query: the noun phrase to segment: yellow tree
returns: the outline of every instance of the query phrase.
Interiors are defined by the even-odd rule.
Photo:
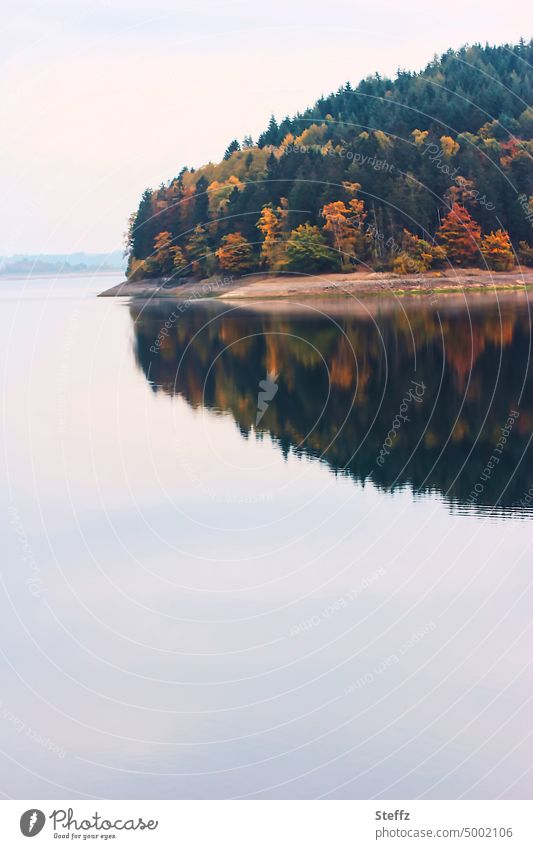
[[[449,159],[455,155],[459,151],[460,145],[449,136],[444,135],[440,138],[441,148],[445,157]]]
[[[325,220],[324,229],[328,235],[332,245],[340,254],[341,267],[346,270],[352,267],[352,261],[356,259],[358,252],[362,249],[363,235],[363,226],[366,215],[364,208],[364,202],[354,197],[346,204],[342,201],[335,201],[325,205],[322,210],[321,215]]]
[[[162,231],[155,237],[154,244],[154,251],[150,263],[160,274],[166,274],[172,272],[173,262],[171,253],[172,239],[172,234],[168,231]]]
[[[263,236],[263,242],[261,250],[261,262],[273,270],[280,270],[286,265],[285,247],[288,234],[288,202],[286,198],[280,198],[280,204],[276,209],[269,205],[263,207],[257,225]]]
[[[483,237],[481,245],[481,251],[486,262],[489,268],[493,270],[500,271],[509,270],[515,266],[515,259],[510,239],[508,234],[504,229],[499,229]]]
[[[183,252],[181,248],[177,246],[170,247],[170,253],[172,257],[173,263],[173,267],[175,276],[182,276],[186,272],[187,266],[187,261]]]

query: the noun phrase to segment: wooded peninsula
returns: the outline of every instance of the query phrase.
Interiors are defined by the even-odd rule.
[[[420,74],[401,70],[393,81],[375,74],[353,87],[348,83],[299,115],[278,121],[274,117],[255,143],[251,137],[231,141],[220,163],[210,163],[196,170],[185,168],[158,189],[146,189],[128,225],[128,281],[163,280],[177,286],[220,273],[238,278],[259,273],[278,276],[371,273],[388,273],[395,276],[449,273],[452,269],[478,268],[493,272],[510,272],[518,266],[533,266],[533,107],[533,40],[512,45],[467,46],[434,59]]]

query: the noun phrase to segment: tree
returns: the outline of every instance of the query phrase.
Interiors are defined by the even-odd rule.
[[[366,214],[363,201],[353,197],[347,205],[342,201],[335,201],[325,205],[320,213],[325,220],[324,229],[330,238],[330,243],[340,254],[341,267],[345,270],[351,269],[353,262],[362,248],[363,236],[362,229]]]
[[[464,207],[458,203],[453,203],[452,207],[437,231],[437,239],[443,244],[448,258],[457,264],[464,266],[478,261],[480,253],[481,228]]]
[[[216,254],[220,267],[225,270],[233,271],[237,273],[249,270],[253,263],[252,249],[248,240],[239,232],[235,232],[224,236],[218,249]]]
[[[443,135],[440,139],[442,152],[447,159],[452,157],[460,150],[460,146],[454,139],[449,136]]]
[[[241,150],[240,144],[237,139],[233,139],[225,151],[223,159],[226,160],[230,159],[233,154],[234,153]]]
[[[186,258],[181,248],[177,246],[172,246],[170,250],[173,262],[173,276],[179,277],[187,274],[188,266]]]
[[[208,189],[209,185],[208,181],[204,176],[200,176],[196,183],[194,193],[194,213],[196,220],[196,222],[203,225],[207,222],[209,215],[209,198]]]
[[[489,268],[493,270],[500,271],[509,270],[515,266],[515,259],[510,239],[508,234],[505,230],[499,229],[484,236],[481,245],[481,251],[486,262]]]
[[[240,153],[234,139],[225,154],[231,158],[207,164],[198,170],[183,168],[175,179],[143,194],[128,231],[129,273],[145,273],[138,261],[150,258],[157,233],[168,230],[175,239],[202,224],[215,248],[223,235],[238,229],[253,245],[258,211],[269,205],[277,217],[281,196],[290,199],[290,219],[283,222],[282,235],[264,239],[264,266],[270,265],[269,250],[274,254],[273,267],[283,267],[284,243],[293,229],[306,222],[323,227],[327,222],[319,213],[328,203],[344,202],[339,238],[327,226],[323,232],[332,247],[338,246],[349,268],[354,264],[348,257],[353,255],[381,268],[388,239],[394,244],[393,259],[402,249],[402,229],[417,221],[416,232],[430,241],[439,223],[440,198],[445,197],[444,217],[455,204],[466,208],[486,233],[499,226],[507,231],[514,245],[531,241],[533,214],[531,171],[533,151],[533,108],[529,107],[533,85],[533,40],[502,48],[473,46],[444,54],[419,73],[400,72],[393,81],[374,76],[319,99],[314,106],[278,124],[274,118],[254,145],[251,138],[242,141]],[[348,181],[362,184],[368,215],[379,232],[379,239],[368,241],[369,226],[362,227],[362,239],[354,242],[346,211],[355,195],[346,188]],[[458,256],[460,262],[470,262],[478,255],[474,244],[469,243],[466,256]],[[421,113],[431,117],[427,126],[419,124]],[[483,73],[467,73],[468,67],[482,69]],[[381,128],[358,132],[354,127]],[[493,219],[497,201],[499,221]],[[401,106],[416,103],[416,110]]]
[[[279,140],[279,128],[274,115],[272,115],[269,122],[268,129],[260,135],[258,142],[258,146],[262,147],[270,145],[277,145]]]
[[[326,240],[317,227],[306,223],[292,231],[286,245],[286,252],[288,267],[291,271],[312,272],[318,272],[328,270],[334,266],[336,258],[332,250],[327,244]]]
[[[455,183],[447,189],[443,197],[446,204],[450,207],[455,203],[465,206],[475,206],[477,203],[477,197],[478,193],[475,188],[474,182],[458,175],[455,179]]]
[[[166,275],[171,273],[173,268],[173,257],[171,252],[172,248],[172,234],[168,231],[161,231],[156,237],[154,241],[154,251],[150,261],[150,265],[153,269],[155,273],[162,275]]]
[[[519,241],[519,255],[520,263],[529,267],[533,267],[533,247],[529,245],[526,241]]]
[[[197,225],[189,237],[187,244],[187,252],[192,261],[192,272],[196,275],[210,273],[213,263],[212,256],[207,233],[201,225]]]
[[[261,250],[261,262],[272,270],[281,270],[285,263],[285,252],[288,224],[288,203],[286,198],[281,198],[279,207],[275,208],[270,204],[263,207],[257,226],[264,238]]]
[[[446,258],[446,252],[444,248],[440,246],[434,245],[404,229],[403,234],[403,249],[401,253],[396,256],[392,264],[392,269],[397,273],[403,274],[412,273],[419,273],[427,271],[434,265],[442,264]]]
[[[128,240],[130,248],[130,256],[139,259],[143,259],[149,256],[152,250],[154,234],[154,228],[152,204],[152,190],[146,189],[142,195],[137,212],[130,217],[130,224],[128,236]]]

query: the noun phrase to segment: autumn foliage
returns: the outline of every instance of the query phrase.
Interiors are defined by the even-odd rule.
[[[532,225],[533,108],[529,106],[533,84],[533,40],[499,47],[472,45],[443,54],[418,73],[399,72],[393,80],[376,75],[319,98],[309,109],[279,121],[273,116],[258,138],[230,139],[222,159],[193,168],[184,167],[156,189],[146,189],[129,221],[127,240],[129,277],[207,276],[231,265],[233,272],[263,270],[275,274],[294,269],[297,255],[303,259],[305,244],[323,266],[323,247],[317,233],[326,240],[335,270],[352,271],[362,264],[378,272],[427,273],[443,263],[510,268],[509,241],[523,263],[533,264]],[[316,230],[295,231],[305,223]],[[313,261],[305,254],[305,269]],[[410,239],[404,233],[405,227],[413,231]]]
[[[220,248],[215,252],[221,269],[232,271],[237,273],[249,270],[253,263],[253,258],[251,245],[245,237],[239,232],[235,232],[227,235],[222,238]]]
[[[509,236],[503,229],[498,230],[485,235],[481,244],[481,250],[488,267],[493,270],[500,271],[509,270],[515,266],[515,258]]]
[[[353,197],[347,204],[343,201],[335,201],[325,205],[322,210],[321,215],[325,219],[324,230],[329,238],[330,245],[339,253],[341,267],[344,271],[351,269],[354,261],[356,261],[363,245],[363,225],[367,214],[364,208],[364,201]]]
[[[285,247],[284,242],[288,235],[288,202],[286,198],[281,198],[279,206],[275,208],[269,204],[263,207],[257,226],[263,237],[263,242],[261,250],[261,258],[262,264],[267,266],[272,270],[281,270],[285,263]]]
[[[394,272],[402,274],[427,272],[431,267],[442,265],[446,258],[446,250],[441,246],[435,245],[413,234],[405,228],[404,230],[402,244],[403,249],[393,261],[392,267]]]
[[[448,259],[460,266],[474,265],[479,261],[480,255],[481,229],[479,225],[472,217],[465,207],[455,202],[439,228],[437,232],[437,238],[442,244],[445,249]]]

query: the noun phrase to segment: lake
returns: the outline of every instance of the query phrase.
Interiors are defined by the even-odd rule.
[[[2,360],[2,541],[0,741],[3,796],[17,798],[532,798],[533,778],[531,627],[533,514],[531,314],[526,296],[458,299],[376,299],[268,305],[194,301],[99,299],[95,295],[121,279],[110,276],[0,281],[0,317]]]

